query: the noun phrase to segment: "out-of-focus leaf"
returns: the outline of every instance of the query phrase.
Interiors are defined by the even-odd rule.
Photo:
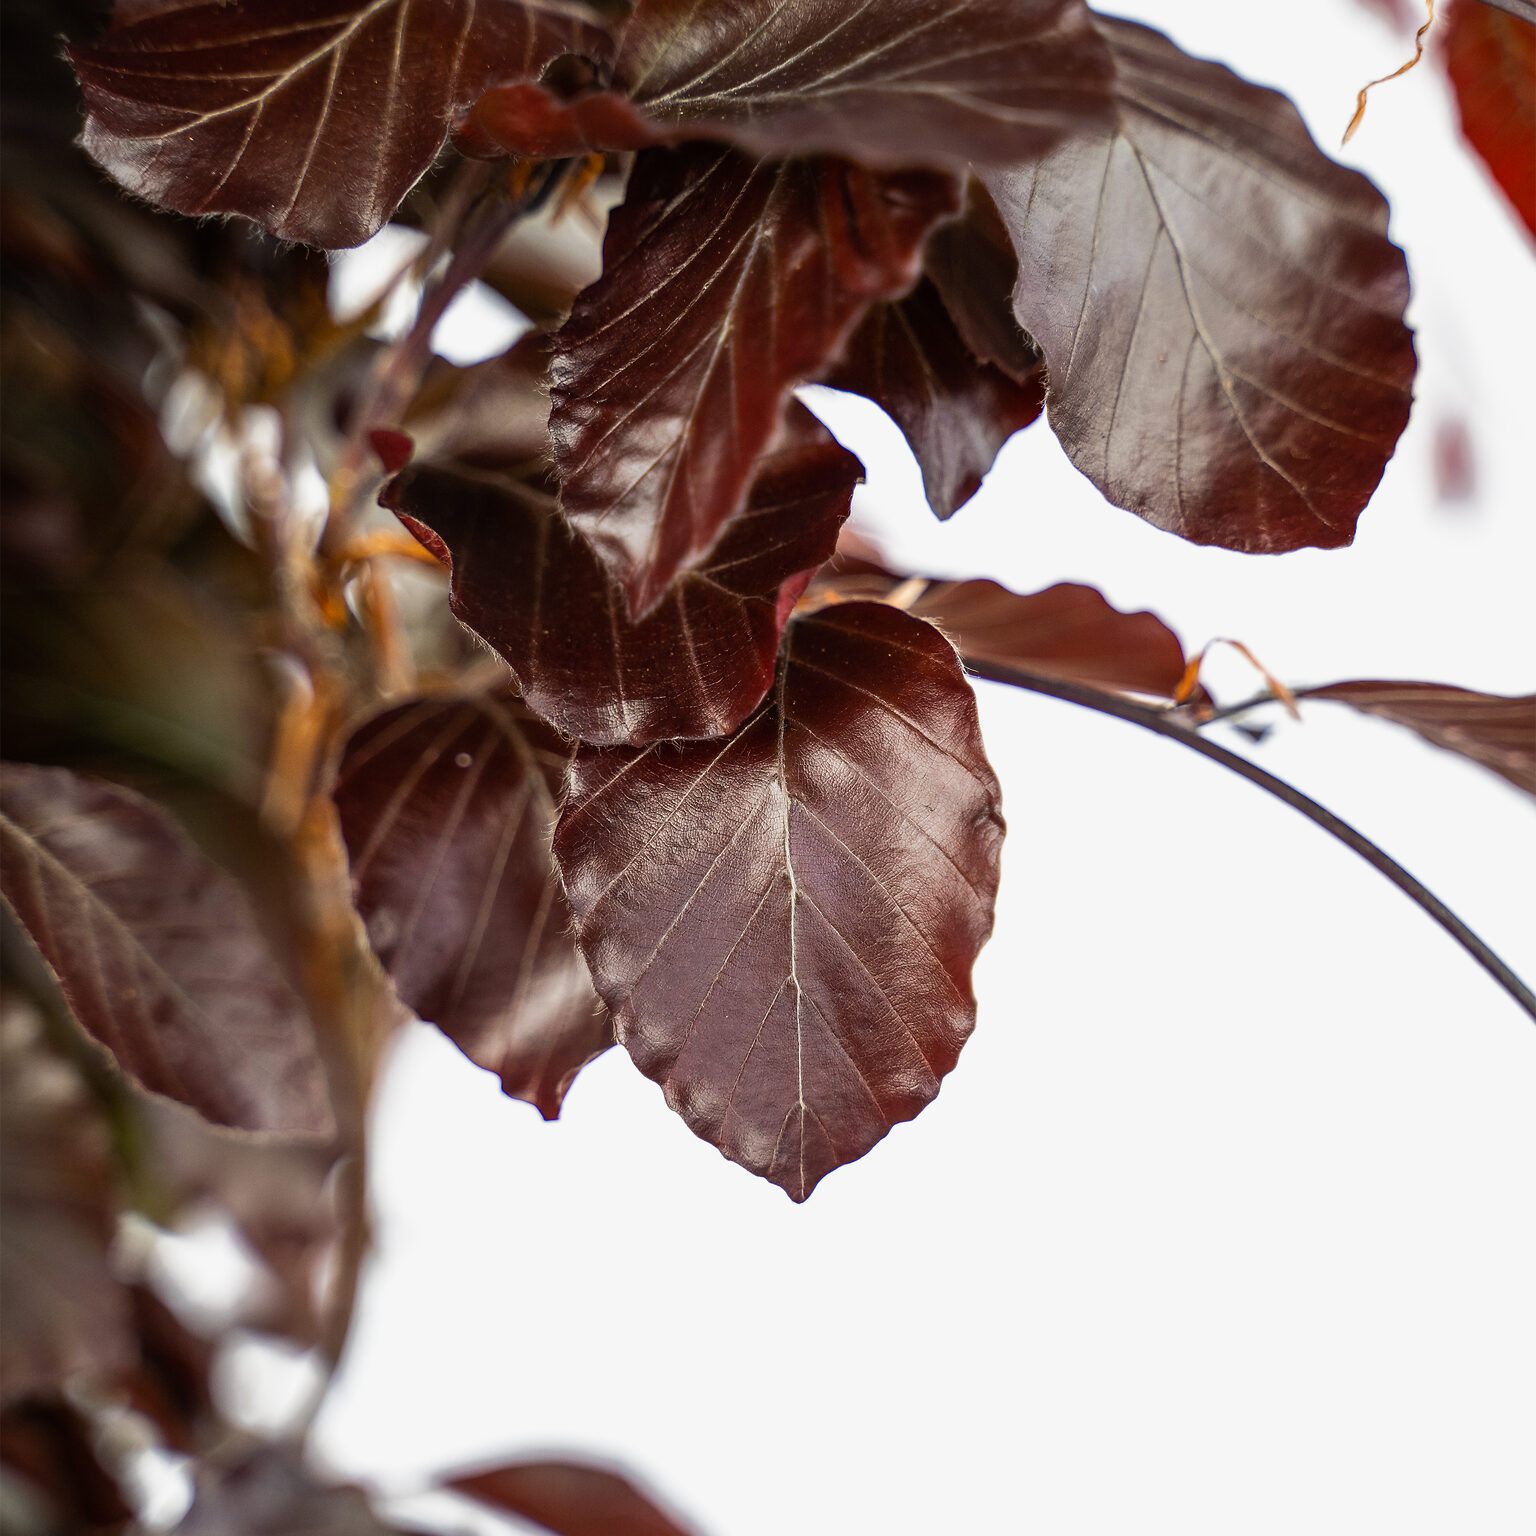
[[[921,467],[927,499],[937,516],[947,518],[975,494],[1003,443],[1041,414],[1045,393],[1045,369],[1039,362],[1029,384],[1022,384],[989,363],[978,361],[964,344],[934,284],[925,278],[904,298],[872,306],[824,383],[872,398],[900,425]]]
[[[732,140],[761,155],[837,153],[883,165],[929,164],[963,171],[971,163],[1008,164],[1041,152],[1063,135],[1106,122],[1109,67],[1081,0],[882,0],[877,4],[785,4],[780,0],[743,0],[702,13],[695,0],[640,0],[623,38],[614,81],[654,123],[673,131]]]
[[[582,294],[556,341],[550,426],[565,510],[620,583],[632,614],[643,615],[659,600],[674,576],[710,548],[725,521],[742,503],[760,454],[771,447],[789,390],[830,363],[868,303],[903,292],[916,279],[923,238],[935,221],[955,210],[957,193],[953,178],[933,172],[874,173],[845,161],[824,158],[761,165],[733,151],[707,146],[644,153],[636,160],[625,202],[610,218],[603,277]]]
[[[215,1123],[256,1131],[327,1134],[333,1124],[323,1075],[308,1017],[257,928],[248,903],[236,883],[202,856],[165,814],[133,792],[58,769],[9,764],[0,773],[0,888],[60,982],[77,1020],[145,1087],[185,1103]]]
[[[1296,698],[1332,700],[1406,727],[1434,745],[1472,759],[1527,793],[1536,796],[1536,695],[1512,696],[1494,695],[1447,685],[1420,682],[1361,680],[1296,691]]]
[[[343,751],[333,792],[351,863],[356,900],[374,948],[402,999],[419,1017],[437,1024],[474,1062],[498,1074],[508,1095],[526,1100],[552,1120],[578,1070],[612,1043],[612,1029],[572,938],[570,913],[551,857],[549,841],[571,747],[514,696],[416,699],[376,715],[353,734]]]
[[[624,1476],[608,1469],[578,1463],[544,1461],[517,1463],[450,1479],[445,1487],[533,1523],[559,1536],[690,1536],[689,1531],[657,1506]]]
[[[139,1358],[116,1383],[131,1407],[153,1421],[167,1446],[188,1455],[196,1452],[209,1431],[222,1435],[226,1428],[214,1405],[211,1384],[216,1345],[190,1331],[147,1284],[140,1282],[128,1288]]]
[[[746,507],[729,521],[715,546],[698,567],[682,574],[645,618],[634,622],[590,547],[565,522],[547,491],[516,474],[414,466],[386,488],[383,499],[426,544],[452,563],[452,611],[510,662],[529,705],[568,734],[600,745],[717,736],[733,730],[759,703],[771,685],[781,629],[815,567],[830,556],[862,468],[803,407],[793,403],[785,443],[762,459]]]
[[[971,964],[991,929],[1002,833],[998,784],[983,753],[972,694],[952,647],[932,626],[885,605],[852,602],[823,609],[788,627],[775,690],[758,713],[728,740],[578,751],[554,844],[594,981],[616,1016],[619,1039],[693,1130],[731,1158],[804,1200],[825,1173],[866,1153],[898,1121],[912,1118],[932,1099],[974,1024]]]
[[[1116,61],[1120,129],[1110,136],[1078,135],[1035,165],[985,176],[1020,254],[1014,313],[1043,348],[1050,371],[1049,418],[1071,459],[1113,501],[1194,542],[1259,553],[1347,544],[1407,420],[1415,362],[1411,336],[1402,319],[1409,284],[1403,254],[1386,239],[1386,202],[1365,178],[1330,161],[1315,148],[1292,104],[1277,93],[1246,83],[1218,64],[1189,58],[1160,34],[1130,22],[1098,18]]]
[[[238,1450],[219,1459],[206,1458],[199,1464],[192,1507],[183,1522],[175,1527],[175,1536],[306,1536],[405,1536],[401,1529],[378,1518],[361,1488],[319,1482],[304,1464],[301,1449],[295,1445],[261,1444]]]
[[[1443,27],[1435,33],[1456,97],[1462,132],[1487,167],[1531,234],[1536,237],[1536,25],[1478,0],[1453,0]]]
[[[330,248],[357,245],[379,229],[442,147],[451,115],[499,80],[535,77],[554,57],[567,52],[602,57],[612,49],[609,34],[577,0],[346,0],[320,8],[308,0],[211,0],[138,18],[121,16],[95,44],[70,50],[89,111],[82,144],[127,190],[182,213],[242,213],[281,237]]]
[[[81,1413],[62,1399],[34,1398],[13,1403],[0,1412],[0,1462],[22,1480],[29,1495],[42,1502],[39,1524],[33,1524],[7,1500],[4,1506],[7,1517],[22,1514],[16,1526],[6,1523],[7,1536],[105,1536],[125,1529],[134,1515],[119,1486],[97,1455],[88,1423]]]
[[[173,1224],[183,1212],[216,1210],[231,1218],[271,1280],[240,1314],[240,1323],[308,1345],[319,1337],[322,1325],[322,1278],[333,1256],[338,1224],[333,1176],[339,1152],[334,1142],[247,1137],[218,1128],[177,1104],[143,1095],[136,1118],[143,1150],[139,1197],[157,1219]]]
[[[101,1373],[121,1368],[131,1358],[126,1298],[109,1266],[108,1253],[115,1229],[117,1199],[106,1128],[94,1110],[75,1071],[41,1044],[39,1022],[20,1001],[6,996],[0,1016],[0,1291],[5,1296],[0,1329],[0,1385],[6,1399],[54,1388],[81,1372]]]

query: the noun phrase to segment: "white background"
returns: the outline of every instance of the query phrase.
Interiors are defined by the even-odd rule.
[[[982,721],[1010,820],[996,934],[978,966],[979,1028],[936,1103],[797,1207],[696,1140],[617,1050],[581,1075],[560,1123],[548,1127],[422,1025],[402,1037],[377,1110],[377,1247],[346,1368],[319,1422],[318,1448],[331,1467],[404,1495],[447,1466],[547,1451],[621,1462],[708,1536],[920,1536],[961,1531],[1100,1536],[1136,1531],[1529,1535],[1536,1513],[1536,1028],[1420,910],[1308,822],[1216,766],[1121,723],[983,684]],[[1074,579],[1167,617],[1189,645],[1236,635],[1293,683],[1376,676],[1432,679],[1516,693],[1536,685],[1532,250],[1483,172],[1458,143],[1444,76],[1428,66],[1378,91],[1347,159],[1383,187],[1412,267],[1421,370],[1415,418],[1350,550],[1263,560],[1190,547],[1101,502],[1040,424],[1011,443],[981,494],[945,527],[930,517],[906,446],[877,410],[821,393],[814,402],[870,469],[857,511],[913,569],[999,578],[1023,591]],[[1536,977],[1536,814],[1500,781],[1391,727],[1321,704],[1248,751],[1384,843],[1524,973]],[[1360,84],[1400,63],[1407,43],[1349,0],[1292,0],[1286,7],[1166,0],[1135,14],[1296,99],[1320,143],[1334,149]],[[1470,418],[1480,487],[1473,504],[1437,504],[1430,449],[1438,420]],[[1211,678],[1228,699],[1257,687],[1240,662],[1217,659]]]

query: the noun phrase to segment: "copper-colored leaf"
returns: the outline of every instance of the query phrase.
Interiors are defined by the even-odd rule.
[[[690,1536],[689,1532],[619,1473],[585,1464],[554,1461],[516,1463],[451,1479],[444,1486],[537,1525],[559,1536]]]
[[[310,1021],[265,944],[244,894],[231,878],[203,857],[163,812],[126,789],[50,768],[6,764],[0,776],[0,888],[56,975],[78,1021],[144,1086],[188,1105],[215,1123],[256,1131],[329,1133],[333,1121]]]
[[[1462,131],[1531,233],[1536,236],[1536,24],[1475,0],[1453,0],[1438,38],[1456,97]]]
[[[0,1249],[0,1385],[6,1398],[57,1388],[75,1374],[118,1369],[131,1359],[126,1297],[111,1271],[108,1255],[116,1227],[116,1192],[106,1127],[93,1108],[76,1071],[41,1045],[40,1021],[16,998],[0,1002]]]
[[[570,914],[550,854],[550,835],[571,747],[513,695],[418,699],[380,713],[354,732],[344,749],[333,792],[351,862],[355,896],[374,948],[407,1006],[440,1028],[476,1063],[498,1074],[507,1094],[534,1104],[552,1120],[578,1070],[612,1043],[612,1029],[570,935]]]
[[[424,541],[452,562],[454,614],[507,658],[531,707],[568,734],[600,745],[715,736],[731,731],[758,705],[772,682],[780,632],[811,571],[830,555],[862,468],[803,407],[793,404],[785,444],[763,458],[746,507],[728,522],[719,541],[700,566],[681,575],[645,619],[630,621],[622,597],[587,544],[565,522],[546,491],[513,474],[420,465],[387,487],[383,498]]]
[[[582,294],[556,342],[550,426],[565,510],[621,584],[631,611],[642,615],[659,600],[674,575],[709,549],[726,519],[741,505],[759,455],[771,446],[789,390],[826,367],[869,302],[903,292],[917,277],[922,241],[933,222],[954,210],[958,194],[952,177],[928,172],[875,173],[832,158],[760,165],[735,152],[707,145],[645,152],[636,160],[625,202],[610,218],[603,277]]]
[[[1159,34],[1130,22],[1098,19],[1116,57],[1120,128],[1110,136],[1079,135],[1035,165],[986,176],[1021,258],[1014,311],[1043,348],[1050,371],[1049,420],[1072,460],[1113,501],[1194,542],[1259,553],[1347,544],[1407,420],[1415,362],[1411,336],[1402,319],[1409,288],[1403,254],[1386,239],[1387,204],[1367,180],[1321,155],[1286,98],[1243,81],[1219,64],[1189,58]]]
[[[1128,613],[1112,607],[1094,587],[1064,582],[1032,594],[1017,594],[989,579],[935,580],[894,572],[874,558],[878,552],[846,536],[836,559],[814,578],[811,596],[834,600],[899,598],[905,610],[930,621],[947,634],[964,660],[998,663],[1032,673],[1101,688],[1173,699],[1183,679],[1187,662],[1179,639],[1161,619],[1147,611]]]
[[[702,10],[696,0],[640,0],[623,39],[614,79],[651,121],[666,129],[733,141],[761,155],[833,152],[883,165],[930,164],[962,170],[971,162],[1006,165],[1042,151],[1064,134],[1106,121],[1108,68],[1105,53],[1080,0],[883,0],[865,4],[739,0]]]
[[[932,626],[886,605],[848,602],[796,621],[786,632],[776,687],[763,708],[727,740],[579,751],[554,843],[594,981],[615,1013],[620,1040],[693,1130],[731,1158],[804,1200],[825,1173],[866,1153],[898,1121],[912,1118],[933,1098],[975,1022],[970,967],[991,928],[1003,828],[997,782],[983,754],[973,697],[952,648]]]
[[[535,77],[555,56],[568,52],[602,56],[612,48],[608,35],[579,0],[337,0],[323,6],[308,0],[209,0],[136,19],[120,17],[95,45],[70,50],[89,111],[82,143],[129,190],[182,213],[240,213],[284,237],[328,248],[357,245],[379,229],[443,146],[450,116],[500,80]]]
[[[129,1528],[134,1512],[115,1479],[103,1464],[88,1418],[63,1398],[36,1398],[13,1403],[0,1414],[0,1462],[24,1484],[27,1498],[17,1501],[13,1489],[6,1489],[7,1532],[20,1536],[107,1536]],[[38,1501],[46,1506],[36,1524],[30,1517]]]
[[[946,519],[975,494],[1004,442],[1038,417],[1044,404],[1045,370],[1039,361],[1029,383],[1020,383],[992,364],[978,361],[965,345],[934,284],[924,277],[908,296],[872,306],[825,382],[834,387],[863,394],[881,406],[902,429],[920,465],[929,504],[938,516]]]
[[[1526,793],[1536,796],[1536,694],[1523,696],[1494,695],[1447,685],[1420,682],[1362,680],[1297,691],[1297,698],[1333,700],[1406,727],[1433,744],[1469,758],[1496,773]]]

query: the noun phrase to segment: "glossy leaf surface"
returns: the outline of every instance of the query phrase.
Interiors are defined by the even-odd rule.
[[[912,1118],[933,1098],[975,1022],[970,966],[991,928],[1003,828],[997,782],[982,751],[973,697],[951,646],[932,627],[889,606],[849,602],[798,620],[787,630],[775,691],[757,714],[727,740],[579,751],[554,843],[594,981],[615,1014],[620,1040],[693,1130],[728,1156],[803,1201],[826,1173],[866,1153],[898,1121]]]
[[[603,1468],[568,1462],[547,1461],[518,1463],[452,1479],[444,1486],[561,1536],[690,1536],[690,1532],[662,1511],[624,1476]]]
[[[83,141],[88,152],[130,191],[182,213],[241,213],[282,237],[330,248],[357,245],[380,229],[444,143],[450,116],[499,80],[533,76],[566,51],[601,56],[612,47],[608,35],[577,0],[337,0],[321,6],[309,0],[210,0],[133,19],[121,17],[94,45],[70,50],[89,111]]]
[[[51,768],[7,764],[0,775],[0,888],[57,977],[78,1021],[145,1087],[186,1104],[214,1123],[252,1131],[328,1133],[332,1124],[324,1077],[307,1014],[274,960],[238,885],[199,853],[164,813],[131,791]]]
[[[873,305],[853,335],[842,358],[823,381],[831,386],[862,394],[881,406],[901,428],[919,463],[929,504],[938,516],[946,519],[974,495],[1005,441],[1039,416],[1045,400],[1045,369],[1039,361],[1030,380],[1022,384],[989,363],[979,362],[965,345],[934,284],[926,278],[905,298]]]
[[[1536,237],[1536,24],[1475,0],[1453,0],[1438,38],[1456,97],[1462,132],[1479,155],[1531,234]]]
[[[571,748],[513,695],[466,698],[424,698],[384,711],[355,731],[343,751],[333,792],[349,854],[356,901],[373,946],[402,999],[418,1016],[437,1025],[476,1063],[498,1074],[506,1092],[555,1119],[566,1090],[580,1068],[612,1043],[612,1029],[570,935],[570,914],[550,854],[549,838]]]
[[[1298,698],[1332,700],[1409,728],[1433,744],[1472,759],[1529,794],[1536,796],[1536,695],[1500,696],[1434,683],[1383,681],[1351,681],[1300,691]]]
[[[1106,120],[1106,55],[1080,0],[879,0],[878,4],[848,4],[841,0],[740,0],[702,10],[695,0],[640,0],[625,32],[614,81],[661,128],[733,141],[761,155],[837,153],[883,165],[928,164],[963,170],[970,162],[1004,164],[1041,152],[1063,134]]]
[[[715,736],[732,731],[761,701],[772,682],[781,629],[814,568],[830,556],[862,468],[803,407],[793,403],[786,443],[763,458],[746,507],[728,523],[719,541],[700,566],[681,575],[646,617],[634,622],[594,553],[561,517],[548,492],[513,474],[423,465],[386,487],[384,500],[426,544],[452,563],[452,611],[510,663],[531,706],[570,736],[601,744]]]
[[[822,159],[763,165],[713,145],[644,152],[636,161],[625,201],[610,218],[603,277],[581,295],[555,343],[550,426],[564,509],[620,583],[631,611],[642,615],[656,603],[674,576],[710,548],[724,522],[741,504],[759,454],[772,446],[789,389],[827,366],[869,302],[905,291],[918,275],[922,240],[933,223],[954,210],[958,193],[952,178],[929,171],[877,174],[842,160]]]
[[[986,177],[1020,255],[1017,320],[1042,345],[1050,371],[1050,422],[1072,460],[1111,500],[1190,540],[1259,554],[1346,544],[1408,418],[1415,352],[1402,316],[1409,289],[1403,254],[1386,239],[1387,204],[1367,180],[1321,155],[1286,98],[1242,81],[1221,65],[1188,57],[1158,33],[1128,22],[1099,18],[1116,60],[1119,130],[1109,137],[1079,136],[1033,166]]]

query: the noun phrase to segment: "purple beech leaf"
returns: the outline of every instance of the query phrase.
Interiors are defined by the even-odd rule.
[[[1173,698],[1184,677],[1186,660],[1180,640],[1161,619],[1147,611],[1128,613],[1115,609],[1094,587],[1064,582],[1032,594],[1018,594],[987,578],[957,581],[904,576],[867,560],[842,555],[814,581],[810,596],[841,600],[902,598],[905,610],[936,625],[950,638],[963,659],[1004,664],[1032,673],[1110,690]],[[914,580],[925,584],[914,597],[907,584]]]
[[[934,229],[926,247],[924,265],[968,350],[980,361],[993,365],[1021,384],[1032,386],[1041,374],[1044,359],[1036,342],[1021,330],[1013,311],[1013,293],[1017,282],[1018,262],[1007,230],[990,196],[974,177],[967,182],[965,210],[961,216]]]
[[[918,276],[922,242],[932,224],[956,210],[954,178],[924,171],[878,173],[832,158],[761,165],[731,150],[706,145],[644,152],[636,160],[625,201],[610,217],[603,276],[580,297],[555,341],[550,427],[564,510],[620,583],[632,614],[643,615],[659,601],[674,576],[704,554],[744,497],[759,455],[771,448],[790,389],[826,368],[869,303],[907,290]]]
[[[55,975],[77,1019],[142,1086],[185,1104],[213,1123],[249,1131],[330,1134],[334,1124],[311,1023],[259,931],[245,895],[233,879],[202,856],[164,813],[134,792],[59,769],[7,763],[0,772],[0,889]]]
[[[212,0],[135,19],[120,16],[96,44],[69,50],[89,109],[82,144],[128,190],[181,213],[242,213],[278,236],[331,248],[358,245],[382,226],[443,146],[451,116],[500,80],[535,77],[561,53],[608,56],[612,40],[587,7],[571,0],[237,0]]]
[[[982,750],[973,696],[952,647],[931,625],[885,605],[849,602],[797,620],[786,631],[775,689],[758,712],[727,740],[578,751],[554,844],[594,982],[614,1013],[620,1041],[696,1133],[800,1202],[826,1173],[865,1154],[898,1121],[912,1118],[933,1098],[974,1024],[971,964],[991,930],[1003,830],[998,784]]]
[[[1386,201],[1364,177],[1329,160],[1315,147],[1291,102],[1211,62],[1189,58],[1162,35],[1133,23],[1100,17],[1117,66],[1118,132],[1078,135],[1034,165],[985,173],[984,177],[1013,236],[1020,260],[1015,316],[1043,348],[1050,372],[1049,421],[1071,459],[1110,500],[1189,540],[1257,554],[1347,544],[1408,418],[1415,357],[1403,314],[1409,291],[1405,258],[1388,240]]]
[[[698,139],[724,140],[769,159],[817,152],[837,154],[885,167],[921,164],[963,172],[972,163],[1006,165],[1042,153],[1067,134],[1111,121],[1109,56],[1080,0],[888,0],[862,5],[746,0],[702,10],[695,0],[640,0],[623,34],[612,87],[568,98],[527,80],[497,86],[475,104],[462,127],[461,145],[472,153],[567,155]]]
[[[1044,402],[1045,370],[1039,362],[1029,383],[1019,383],[1000,369],[976,359],[963,341],[934,284],[925,277],[906,297],[872,306],[848,343],[842,358],[822,381],[833,387],[862,394],[881,406],[902,429],[919,463],[929,504],[940,518],[947,518],[974,495],[1005,441],[1039,417]]]
[[[561,1461],[522,1462],[451,1478],[444,1487],[525,1520],[559,1536],[690,1536],[690,1531],[662,1511],[625,1476],[605,1468]]]
[[[804,408],[793,402],[783,444],[762,458],[746,506],[727,523],[718,542],[700,565],[677,578],[648,616],[634,622],[595,554],[562,518],[548,491],[516,474],[451,466],[417,465],[385,488],[382,498],[418,537],[452,566],[452,612],[510,663],[530,706],[571,736],[603,745],[728,734],[759,704],[772,683],[780,632],[815,568],[830,556],[862,468]]]
[[[505,1092],[554,1119],[576,1072],[613,1042],[612,1028],[570,935],[571,917],[550,853],[550,836],[571,747],[512,695],[467,698],[421,698],[381,712],[353,733],[342,753],[333,792],[351,864],[355,898],[376,953],[404,1002],[420,1017],[437,1025],[471,1060],[499,1075]]]
[[[834,153],[883,165],[929,164],[962,171],[972,162],[1003,165],[1042,152],[1063,135],[1108,121],[1106,53],[1080,0],[889,0],[851,5],[844,0],[739,0],[702,11],[696,0],[640,0],[623,36],[613,82],[654,123],[672,131],[731,140],[760,155]]]
[[[1536,694],[1523,696],[1494,695],[1448,685],[1421,682],[1361,680],[1296,691],[1297,698],[1329,700],[1406,727],[1430,743],[1473,760],[1530,795],[1536,796]]]

